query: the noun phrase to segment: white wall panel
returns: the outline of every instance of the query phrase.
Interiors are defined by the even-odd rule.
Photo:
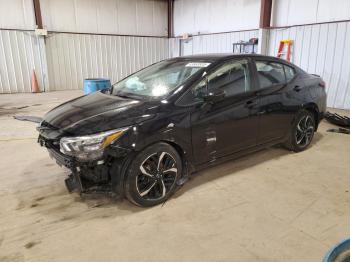
[[[138,11],[137,6],[137,0],[131,0],[129,1],[118,1],[118,32],[120,32],[120,34],[130,34],[130,32],[138,32],[138,23],[136,23],[137,19],[137,15]]]
[[[197,34],[201,33],[202,34],[212,33],[233,31],[255,29],[259,27],[260,7],[260,0],[217,0],[213,1],[209,0],[175,0],[174,5],[174,32],[176,36],[186,33]]]
[[[140,69],[155,62],[168,58],[171,54],[169,40],[166,38],[142,37],[116,36],[75,34],[69,34],[62,33],[58,34],[51,34],[46,42],[46,47],[48,66],[48,70],[50,81],[50,90],[83,89],[83,80],[87,78],[110,78],[111,82],[115,82]],[[172,44],[175,46],[176,42]]]
[[[274,0],[273,3],[272,22],[272,26],[284,26],[306,24],[315,23],[336,21],[345,20],[350,20],[350,0],[307,0],[309,1],[301,0]]]
[[[170,38],[168,39],[169,51],[169,58],[177,57],[180,56],[180,39],[178,38]]]
[[[338,108],[350,109],[350,54],[350,22],[342,22],[340,23],[332,23],[311,25],[277,29],[270,30],[269,45],[269,55],[276,56],[278,47],[279,41],[283,39],[292,39],[294,42],[292,49],[292,62],[299,66],[306,71],[310,73],[314,73],[322,76],[326,83],[328,98],[328,106]]]
[[[35,27],[35,21],[34,12],[32,4],[32,0],[0,0],[0,28],[13,29],[20,29],[33,30]]]
[[[191,46],[191,50],[186,49],[185,53],[182,55],[200,54],[213,53],[232,53],[233,49],[232,44],[241,41],[247,41],[251,38],[258,37],[258,30],[252,30],[248,31],[244,31],[226,33],[203,35],[193,36],[191,42],[187,43]],[[182,45],[186,45],[186,43],[182,43]]]
[[[156,0],[59,0],[41,0],[41,7],[43,19],[43,23],[49,31],[74,32],[83,33],[110,34],[139,35],[152,36],[167,36],[167,2]]]
[[[39,88],[43,91],[48,85],[48,81],[46,77],[46,59],[45,54],[43,51],[45,47],[43,39],[37,37],[32,32],[28,32],[9,30],[0,30],[0,93],[8,93],[31,92],[31,76],[34,69],[38,80]]]

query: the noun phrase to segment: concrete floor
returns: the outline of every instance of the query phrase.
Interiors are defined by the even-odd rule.
[[[63,183],[66,173],[50,159],[47,152],[36,143],[37,134],[33,123],[14,120],[13,115],[42,115],[51,108],[66,100],[81,95],[80,90],[40,94],[0,95],[0,261],[192,261],[320,261],[330,247],[342,239],[350,236],[350,136],[325,132],[331,125],[323,121],[310,149],[297,155],[280,148],[273,148],[205,170],[194,177],[163,206],[145,209],[136,207],[126,201],[116,202],[102,197],[82,199],[75,194],[68,194]],[[25,105],[29,106],[24,108],[14,108]]]

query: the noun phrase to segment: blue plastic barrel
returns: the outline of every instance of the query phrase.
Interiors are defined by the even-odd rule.
[[[329,262],[340,261],[338,262],[345,261],[349,261],[350,259],[350,238],[349,238],[342,241],[336,245],[328,252],[324,258],[323,262]]]
[[[93,92],[105,89],[111,87],[111,83],[109,79],[99,78],[94,78],[92,79],[85,79],[84,82],[84,95],[89,94]]]

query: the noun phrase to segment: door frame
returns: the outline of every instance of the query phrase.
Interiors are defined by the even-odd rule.
[[[281,141],[285,138],[285,134],[265,141],[259,141],[259,138],[261,138],[262,128],[264,121],[266,118],[266,112],[265,108],[264,103],[260,102],[264,97],[271,96],[277,94],[288,87],[290,83],[291,83],[296,79],[297,73],[295,67],[286,63],[283,61],[277,60],[273,58],[263,57],[254,57],[252,61],[254,69],[256,75],[257,85],[258,90],[257,91],[257,95],[259,102],[258,102],[260,107],[259,110],[259,120],[258,133],[259,131],[258,138],[258,142],[257,146],[262,146],[268,144],[272,144],[277,141]],[[283,67],[285,82],[281,83],[273,84],[263,88],[260,88],[260,82],[258,73],[256,65],[256,62],[269,62],[279,64]],[[285,70],[284,66],[288,66],[293,68],[296,73],[294,77],[289,81],[287,81]]]

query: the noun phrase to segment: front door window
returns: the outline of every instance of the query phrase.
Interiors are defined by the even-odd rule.
[[[249,65],[247,60],[234,60],[236,61],[231,61],[216,69],[213,73],[208,76],[208,86],[209,92],[216,92],[225,91],[225,97],[229,97],[240,94],[250,91],[251,87],[249,69]]]

